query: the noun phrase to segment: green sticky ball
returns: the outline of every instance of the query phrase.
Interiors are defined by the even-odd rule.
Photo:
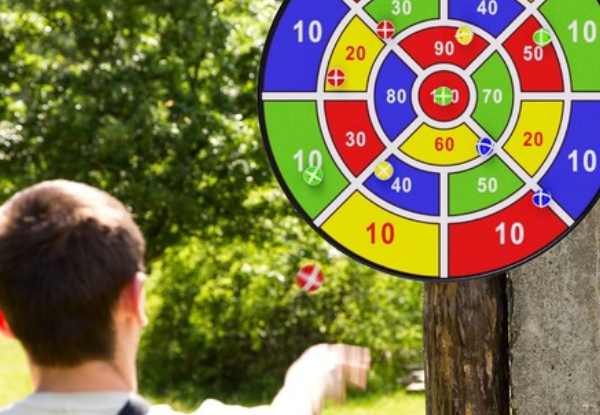
[[[546,29],[542,28],[535,32],[533,38],[534,42],[540,47],[544,47],[548,45],[552,42],[552,36],[550,32]]]
[[[306,184],[312,187],[318,186],[322,183],[324,176],[323,171],[317,167],[312,166],[303,171],[303,178]]]
[[[441,88],[437,88],[434,92],[434,99],[435,103],[441,106],[447,106],[451,104],[453,100],[453,94],[451,89],[447,87],[439,87]]]

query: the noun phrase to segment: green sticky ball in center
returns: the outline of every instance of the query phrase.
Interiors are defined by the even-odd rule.
[[[447,87],[438,87],[434,92],[434,102],[439,105],[444,107],[449,105],[452,104],[453,100],[453,94],[451,89]]]

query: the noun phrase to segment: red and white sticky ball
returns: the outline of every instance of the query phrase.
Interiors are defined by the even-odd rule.
[[[303,291],[310,292],[314,292],[318,290],[321,286],[323,282],[324,275],[320,268],[313,264],[302,266],[296,275],[296,280],[298,285]]]

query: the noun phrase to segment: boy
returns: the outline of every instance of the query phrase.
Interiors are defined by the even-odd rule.
[[[16,337],[22,344],[29,360],[35,392],[23,400],[0,411],[0,415],[96,414],[100,415],[149,414],[175,414],[167,405],[148,406],[137,397],[136,355],[141,331],[147,320],[144,310],[144,262],[145,240],[127,209],[116,199],[104,192],[80,183],[60,180],[40,183],[17,194],[4,204],[0,211],[0,330],[3,334]],[[342,345],[319,345],[309,349],[288,369],[284,386],[270,405],[253,408],[229,406],[213,400],[205,401],[197,411],[198,415],[254,414],[259,415],[312,415],[320,413],[323,400],[328,396],[343,397],[347,383],[364,388],[369,365],[368,349]]]

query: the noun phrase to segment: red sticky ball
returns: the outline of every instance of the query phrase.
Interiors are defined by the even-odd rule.
[[[321,286],[323,282],[324,275],[320,268],[313,264],[304,266],[300,269],[296,275],[296,280],[298,285],[303,291],[310,292],[314,292],[318,290]]]

